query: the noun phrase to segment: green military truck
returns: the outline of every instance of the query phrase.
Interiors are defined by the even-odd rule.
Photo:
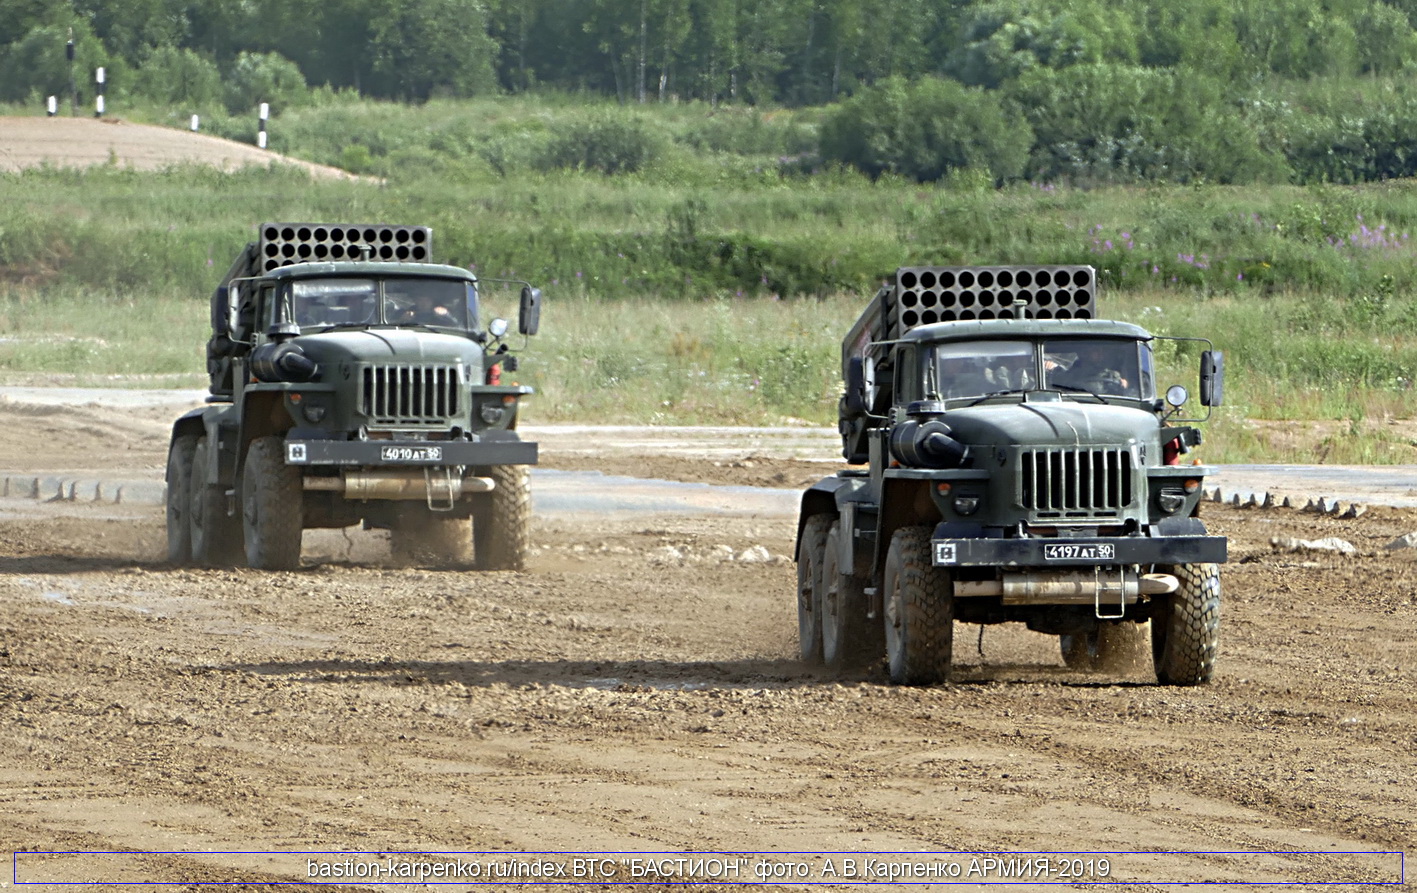
[[[388,529],[396,559],[495,569],[522,569],[528,547],[530,502],[527,469],[537,461],[537,444],[522,441],[516,431],[519,404],[532,389],[501,381],[518,363],[509,350],[507,320],[483,318],[479,279],[467,269],[432,263],[432,232],[423,226],[266,223],[238,256],[212,297],[208,355],[209,405],[185,414],[173,425],[167,469],[167,536],[170,561],[203,565],[245,564],[260,569],[291,570],[300,564],[302,530],[356,525]],[[541,294],[520,281],[519,333],[533,336],[538,328]]]
[[[1227,559],[1226,539],[1209,535],[1197,514],[1207,467],[1180,460],[1202,437],[1183,415],[1190,394],[1178,384],[1157,398],[1153,349],[1164,340],[1132,324],[1095,319],[1096,272],[1086,265],[902,267],[879,291],[842,343],[844,394],[839,405],[844,457],[853,466],[813,485],[801,499],[797,552],[799,639],[803,661],[839,669],[887,658],[892,683],[929,684],[949,678],[954,620],[977,624],[1021,622],[1034,631],[1057,636],[1067,666],[1095,670],[1113,665],[1130,652],[1151,653],[1159,682],[1178,685],[1204,684],[1213,677],[1219,635],[1220,565]],[[1208,407],[1222,402],[1222,354],[1202,350],[1199,403]]]

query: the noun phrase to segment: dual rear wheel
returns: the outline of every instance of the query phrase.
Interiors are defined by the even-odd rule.
[[[884,617],[871,618],[865,575],[841,573],[840,564],[843,532],[839,520],[831,514],[811,515],[804,525],[798,547],[798,608],[800,657],[806,664],[844,670],[867,665],[886,653],[891,681],[900,684],[929,684],[947,679],[952,647],[952,595],[949,574],[931,563],[929,527],[910,527],[895,532],[887,557],[882,591]]]

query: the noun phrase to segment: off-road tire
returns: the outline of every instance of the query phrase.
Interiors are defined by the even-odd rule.
[[[488,467],[487,474],[494,482],[494,489],[482,499],[482,503],[473,516],[473,557],[475,569],[483,570],[521,571],[525,569],[530,543],[531,502],[528,467],[524,465],[502,465]]]
[[[1186,686],[1209,683],[1214,675],[1219,639],[1221,587],[1218,565],[1210,563],[1175,565],[1171,570],[1181,583],[1176,592],[1159,598],[1152,617],[1151,642],[1156,675],[1161,684]]]
[[[424,505],[410,504],[401,507],[390,533],[391,552],[395,563],[450,568],[465,566],[469,561],[472,549],[471,524],[467,518],[449,517],[441,513],[434,513]]]
[[[880,655],[880,627],[869,622],[865,580],[853,574],[844,574],[839,571],[840,521],[832,522],[827,536],[817,585],[821,594],[820,605],[823,663],[829,668],[843,670],[861,667]]]
[[[247,562],[250,567],[263,570],[286,571],[299,569],[303,523],[303,497],[300,468],[284,463],[284,440],[280,435],[256,438],[248,448],[241,485],[242,519]]]
[[[892,537],[885,562],[883,585],[884,626],[890,681],[895,684],[925,685],[947,681],[952,657],[953,603],[952,581],[947,571],[932,564],[929,526],[899,528]]]
[[[241,519],[227,514],[227,497],[221,488],[207,484],[209,462],[206,436],[201,436],[196,443],[192,468],[188,517],[191,561],[198,566],[229,566],[241,563],[245,559]]]
[[[193,462],[199,436],[187,434],[176,437],[170,447],[166,475],[166,513],[167,559],[171,564],[184,565],[192,560],[190,521]]]
[[[1102,621],[1094,632],[1078,635],[1060,635],[1060,650],[1065,664],[1071,669],[1087,672],[1117,673],[1127,671],[1146,658],[1149,646],[1147,639],[1148,629],[1146,625],[1130,621]]]
[[[822,567],[825,557],[827,535],[836,518],[829,514],[816,514],[808,517],[801,532],[797,556],[797,603],[799,626],[799,656],[802,661],[811,666],[819,666],[823,664],[822,607],[820,585]]]

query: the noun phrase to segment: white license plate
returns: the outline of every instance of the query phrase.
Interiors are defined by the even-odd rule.
[[[442,457],[442,448],[435,446],[382,446],[380,453],[380,460],[386,462],[421,462],[440,461]]]
[[[1115,559],[1115,546],[1111,544],[1046,544],[1044,548],[1044,557],[1045,561],[1110,560]]]

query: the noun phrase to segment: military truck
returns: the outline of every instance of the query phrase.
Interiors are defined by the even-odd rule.
[[[516,433],[519,405],[533,390],[501,379],[517,368],[504,319],[484,319],[480,279],[467,269],[432,263],[432,231],[427,226],[266,223],[237,257],[212,297],[208,405],[185,414],[173,424],[166,475],[168,559],[204,565],[246,564],[256,569],[289,570],[299,567],[303,529],[355,526],[389,529],[394,556],[402,561],[521,570],[528,549],[530,503],[527,467],[537,461],[537,446]],[[518,333],[536,334],[542,294],[525,282],[503,283],[520,289]]]
[[[1220,619],[1220,565],[1227,557],[1226,539],[1209,535],[1197,512],[1208,467],[1181,458],[1202,440],[1195,418],[1182,418],[1190,394],[1178,384],[1157,398],[1154,357],[1159,345],[1179,356],[1211,344],[1201,339],[1163,339],[1133,324],[1095,319],[1097,272],[1081,265],[904,266],[878,291],[843,341],[839,427],[849,468],[819,482],[802,494],[797,543],[799,641],[802,660],[840,670],[885,658],[894,684],[931,684],[949,678],[954,621],[976,624],[1018,623],[1057,638],[1067,666],[1096,671],[1149,655],[1160,683],[1179,685],[1206,684],[1214,674]],[[1223,355],[1200,349],[1199,403],[1207,407],[1222,403]]]

